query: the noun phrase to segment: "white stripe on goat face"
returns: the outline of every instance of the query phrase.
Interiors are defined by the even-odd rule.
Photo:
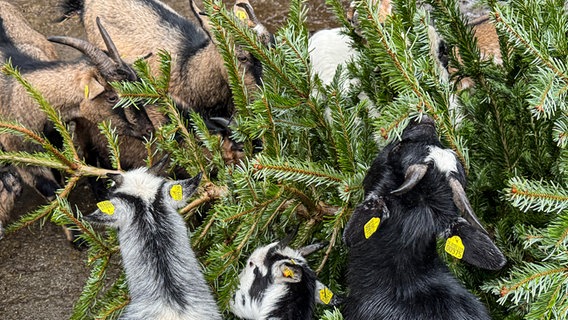
[[[444,173],[448,176],[452,173],[458,173],[457,164],[457,160],[455,152],[450,149],[443,149],[439,147],[435,146],[428,146],[429,153],[425,160],[428,163],[434,163],[435,167],[439,170]]]
[[[266,319],[267,315],[276,308],[276,304],[287,294],[288,288],[286,283],[279,283],[274,280],[276,272],[281,272],[280,268],[282,263],[293,261],[298,264],[307,264],[306,260],[297,250],[287,247],[274,250],[279,242],[275,242],[255,250],[248,259],[245,267],[239,275],[239,285],[230,304],[230,309],[236,316],[246,319]],[[266,284],[261,295],[257,297],[251,297],[250,290],[252,288],[257,277],[268,277],[269,271],[272,276]],[[271,265],[267,267],[266,263],[269,259],[268,254],[272,255],[277,254],[283,258],[276,261]]]
[[[147,173],[147,168],[140,168],[123,173],[123,183],[118,186],[114,193],[122,193],[137,197],[138,197],[143,201],[147,203],[152,203],[156,197],[156,194],[161,191],[160,186],[162,182],[162,179],[151,174]]]

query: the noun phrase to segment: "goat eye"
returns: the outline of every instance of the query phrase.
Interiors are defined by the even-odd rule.
[[[119,98],[118,95],[114,94],[112,94],[107,97],[107,102],[114,104],[117,102],[118,102]]]
[[[254,265],[255,264],[251,261],[249,261],[248,265],[250,266],[248,267],[253,267]]]
[[[243,63],[248,61],[248,57],[244,55],[240,55],[238,58],[239,62]]]

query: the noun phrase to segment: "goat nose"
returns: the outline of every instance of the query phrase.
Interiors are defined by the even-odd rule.
[[[435,125],[435,121],[430,117],[426,115],[423,115],[420,120],[419,122],[422,124],[424,124]]]

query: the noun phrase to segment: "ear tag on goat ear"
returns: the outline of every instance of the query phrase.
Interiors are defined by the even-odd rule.
[[[462,241],[460,237],[456,235],[451,237],[447,239],[445,247],[445,251],[452,256],[462,260],[463,256],[465,248]]]
[[[325,287],[319,291],[320,300],[325,304],[328,305],[331,301],[333,297],[333,292],[329,289],[326,287]]]
[[[247,22],[249,19],[248,15],[245,10],[239,7],[237,7],[235,13],[238,18],[242,21]]]
[[[115,208],[113,204],[108,200],[106,200],[97,203],[97,208],[98,206],[99,210],[108,215],[113,215],[115,210]]]
[[[174,184],[170,190],[170,194],[172,198],[176,201],[181,201],[183,198],[183,193],[182,186],[178,184],[175,185]]]
[[[294,276],[294,272],[289,268],[285,268],[282,273],[283,273],[283,276],[287,278],[293,278]]]
[[[368,239],[375,233],[379,226],[380,222],[381,219],[377,217],[372,217],[364,226],[364,230],[365,238]]]
[[[85,85],[84,92],[86,101],[89,97],[89,89],[88,85]]]

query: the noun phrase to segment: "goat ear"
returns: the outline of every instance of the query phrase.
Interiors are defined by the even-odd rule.
[[[332,306],[337,306],[343,303],[344,298],[335,294],[326,286],[318,280],[316,280],[315,297],[315,302],[319,304],[327,305]]]
[[[148,172],[157,176],[161,176],[167,168],[169,164],[169,158],[167,155],[163,157],[158,161],[152,164],[152,165],[149,169],[148,167]]]
[[[504,267],[507,261],[503,254],[486,234],[473,226],[468,222],[460,218],[451,228],[446,244],[445,249],[449,254],[477,267],[489,270],[499,270]]]
[[[105,90],[104,86],[97,81],[94,76],[87,76],[89,77],[83,79],[80,83],[82,90],[84,90],[84,96],[86,100],[92,100],[105,91]]]
[[[179,202],[181,206],[186,202],[189,197],[191,197],[196,190],[201,180],[202,173],[198,173],[195,177],[183,180],[174,181],[166,185],[169,189],[169,195],[174,201]]]
[[[293,263],[294,262],[286,262],[281,264],[277,267],[277,271],[274,276],[274,283],[296,283],[302,281],[303,271],[301,266]]]
[[[355,209],[344,230],[343,239],[346,245],[350,247],[368,239],[376,232],[380,232],[379,229],[381,221],[388,218],[390,213],[387,206],[382,197],[379,196],[371,192],[364,201]]]

